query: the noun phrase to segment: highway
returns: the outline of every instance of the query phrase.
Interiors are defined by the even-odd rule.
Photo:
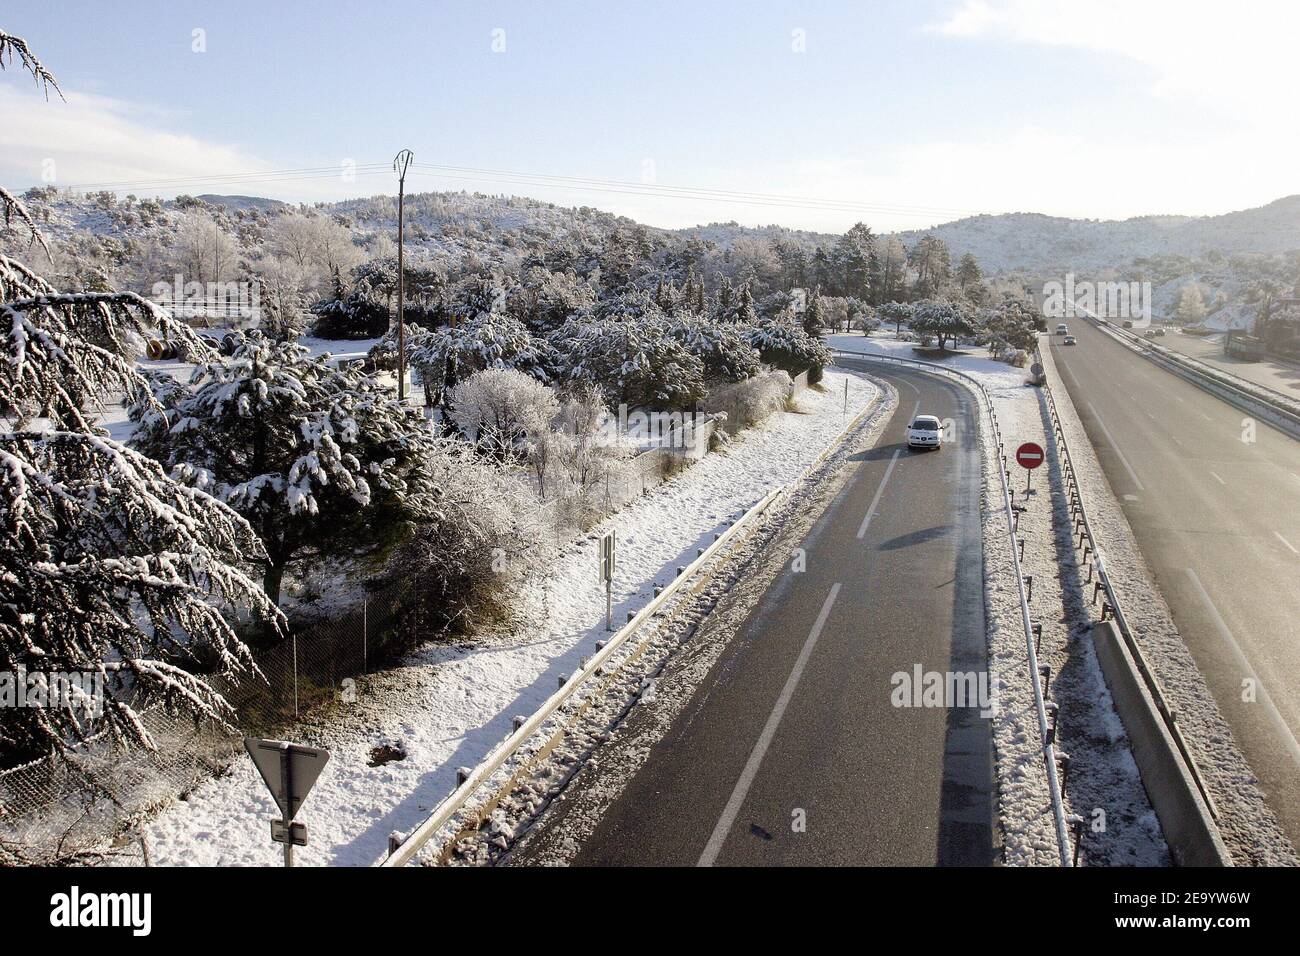
[[[1300,443],[1260,422],[1251,433],[1244,413],[1137,355],[1086,321],[1078,319],[1068,323],[1079,345],[1064,347],[1059,336],[1052,336],[1053,357],[1111,486],[1179,630],[1291,842],[1300,845],[1300,653]],[[1244,680],[1258,688],[1254,701],[1243,700]]]
[[[890,702],[895,673],[985,671],[985,635],[976,400],[963,387],[922,373],[863,361],[858,367],[892,383],[901,398],[874,447],[849,460],[850,476],[799,546],[806,552],[806,570],[796,573],[791,564],[753,606],[718,660],[581,845],[573,862],[582,865],[988,865],[996,861],[990,724],[975,707],[896,707]],[[956,440],[939,451],[910,452],[905,445],[904,426],[917,411],[956,420]],[[565,801],[557,800],[538,823],[543,833],[510,862],[525,865],[547,844],[565,840]]]

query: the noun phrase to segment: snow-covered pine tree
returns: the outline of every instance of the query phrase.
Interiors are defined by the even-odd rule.
[[[408,340],[408,359],[410,366],[416,370],[424,384],[427,403],[444,405],[447,392],[460,381],[479,371],[496,368],[515,369],[545,383],[549,377],[547,369],[555,363],[547,340],[532,336],[525,325],[513,316],[486,310],[452,327],[441,327],[428,332],[421,331]]]
[[[741,324],[734,321],[724,321],[683,311],[672,316],[668,323],[668,332],[703,362],[706,381],[739,381],[760,373],[762,366],[759,354],[746,337],[745,330],[750,323]],[[746,285],[742,290],[742,296],[748,290]],[[748,308],[752,314],[752,303]]]
[[[821,369],[831,361],[830,353],[820,339],[809,334],[793,321],[793,317],[787,314],[763,319],[747,330],[747,338],[751,345],[758,350],[764,362],[793,376],[807,370],[817,370],[809,379],[819,378]]]
[[[242,518],[207,495],[170,480],[156,463],[109,439],[80,433],[50,431],[0,433],[0,672],[89,673],[101,675],[104,692],[102,717],[91,720],[83,699],[51,697],[46,708],[12,708],[0,724],[0,756],[19,761],[52,752],[65,753],[70,744],[102,729],[124,743],[147,747],[154,745],[139,716],[142,709],[155,701],[198,717],[225,722],[230,708],[199,671],[237,678],[254,670],[249,653],[221,612],[245,607],[273,622],[278,614],[238,566],[263,555],[260,541]]]
[[[0,723],[0,758],[10,761],[52,753],[67,755],[74,742],[104,730],[114,739],[148,747],[154,744],[140,719],[141,709],[155,702],[199,718],[226,719],[229,706],[197,672],[237,676],[251,670],[251,658],[222,611],[248,608],[279,623],[278,615],[237,565],[263,556],[260,543],[245,520],[209,496],[171,481],[154,462],[92,431],[87,411],[117,392],[136,396],[147,406],[151,389],[132,361],[145,336],[169,338],[199,356],[207,349],[194,333],[139,297],[124,293],[62,294],[24,264],[0,255],[0,320],[5,326],[5,358],[0,363],[0,531],[0,672],[51,675],[89,672],[102,680],[104,697],[91,708],[83,694],[60,693],[47,698],[45,708],[13,708]],[[42,83],[58,87],[21,40],[0,32],[0,68],[13,55]],[[7,224],[16,216],[45,247],[32,218],[8,192],[0,191]],[[47,419],[43,427],[14,431],[35,415]]]
[[[580,314],[572,318],[549,338],[557,354],[556,362],[563,378],[570,383],[588,383],[601,388],[607,402],[614,407],[620,404],[666,411],[693,407],[704,392],[704,364],[670,333],[667,321],[650,302],[653,313],[639,316],[616,310],[604,315]]]
[[[807,303],[804,311],[802,324],[804,332],[811,336],[819,336],[826,328],[826,323],[820,285],[808,297]]]
[[[297,343],[273,343],[254,331],[230,358],[204,362],[196,368],[191,388],[174,397],[161,412],[141,405],[131,413],[138,424],[132,443],[170,468],[174,478],[212,494],[247,518],[265,543],[263,586],[270,601],[278,603],[285,569],[292,563],[316,554],[362,554],[402,537],[411,525],[435,509],[437,493],[427,459],[434,439],[424,418],[404,410],[376,379],[357,370],[334,368],[326,355],[313,357]]]

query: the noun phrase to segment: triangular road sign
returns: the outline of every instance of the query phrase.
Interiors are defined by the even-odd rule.
[[[331,756],[327,750],[298,744],[249,737],[244,740],[245,746],[281,812],[289,820],[293,819]]]

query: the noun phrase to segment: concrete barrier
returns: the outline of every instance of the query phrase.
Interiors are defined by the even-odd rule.
[[[1128,648],[1114,622],[1110,620],[1093,625],[1093,638],[1098,658],[1117,711],[1128,735],[1133,755],[1150,801],[1159,819],[1166,841],[1176,862],[1181,866],[1232,866],[1231,857],[1196,783],[1165,724]]]

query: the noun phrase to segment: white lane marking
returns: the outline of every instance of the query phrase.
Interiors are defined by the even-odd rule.
[[[1212,422],[1215,420],[1211,416],[1203,412],[1199,412],[1202,418],[1208,422]]]
[[[901,453],[901,449],[896,449],[867,510],[856,536],[860,541],[865,535],[875,512],[884,488]],[[919,400],[914,407],[909,423],[915,419],[921,404]]]
[[[880,497],[901,452],[901,449],[896,449],[891,458],[883,477],[874,495],[864,518],[857,533],[857,537],[860,541],[865,535],[876,510]]]
[[[1279,541],[1294,553],[1300,555],[1300,551],[1294,546],[1284,537],[1278,531],[1273,531],[1273,534],[1277,537]]]
[[[1113,450],[1128,472],[1133,482],[1139,491],[1145,491],[1144,487],[1131,465],[1120,449],[1091,402],[1087,405]]]
[[[1263,682],[1258,677],[1214,604],[1193,568],[1187,568],[1186,573],[1209,612],[1216,627],[1236,658],[1237,664],[1242,673],[1253,680],[1258,692],[1258,702],[1264,705],[1265,712],[1282,737],[1293,760],[1300,765],[1300,744],[1273,703]]]
[[[841,583],[835,583],[830,591],[756,744],[753,749],[727,803],[697,864],[704,867],[713,865],[739,812],[797,686],[813,649],[824,627],[841,587]]]
[[[1209,473],[1221,484],[1226,486],[1226,481],[1222,478],[1215,472],[1211,470]]]

